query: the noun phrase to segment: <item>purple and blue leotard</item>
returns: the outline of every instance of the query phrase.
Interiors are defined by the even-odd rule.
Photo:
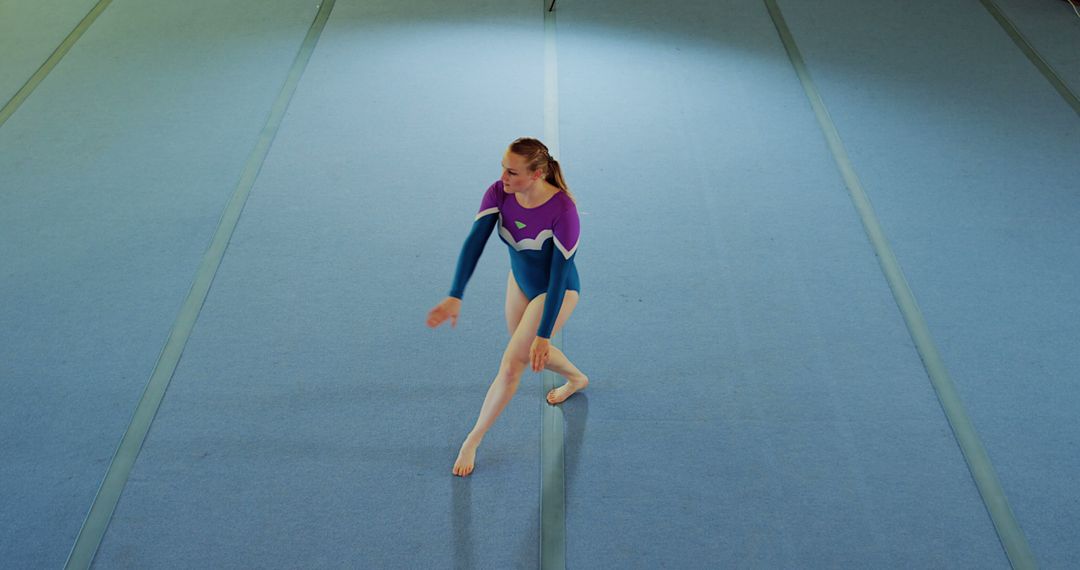
[[[560,192],[543,204],[534,208],[523,208],[514,196],[505,192],[501,180],[488,187],[470,233],[466,239],[460,254],[450,296],[461,299],[466,285],[476,266],[492,230],[498,225],[500,238],[508,245],[513,277],[522,291],[530,301],[546,292],[543,314],[537,333],[537,337],[550,338],[567,290],[580,291],[580,283],[574,260],[578,245],[580,230],[578,213],[573,200],[564,192]]]

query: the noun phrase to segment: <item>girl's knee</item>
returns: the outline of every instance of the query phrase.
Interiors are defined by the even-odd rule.
[[[523,356],[510,353],[504,354],[500,368],[500,375],[509,380],[515,380],[520,378],[528,363],[528,358]]]

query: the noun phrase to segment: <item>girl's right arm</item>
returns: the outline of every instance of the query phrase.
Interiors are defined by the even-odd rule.
[[[489,237],[499,218],[499,206],[501,202],[501,182],[495,182],[487,189],[482,199],[480,207],[471,230],[467,237],[460,253],[454,279],[449,295],[460,300],[463,296],[465,286],[472,275]]]
[[[479,212],[461,250],[450,295],[429,312],[426,324],[433,329],[449,318],[453,328],[457,320],[465,287],[476,267],[488,239],[498,220],[499,190],[497,183],[489,187],[483,198]]]
[[[497,212],[485,215],[481,213],[475,221],[470,232],[465,241],[460,253],[455,275],[449,296],[462,300],[465,287],[472,275],[492,231],[497,223],[498,217]]]
[[[427,325],[432,328],[437,327],[447,319],[451,319],[451,326],[456,328],[456,323],[460,310],[464,289],[476,266],[496,221],[498,216],[488,215],[477,219],[464,243],[459,258],[451,291],[447,297],[428,313]]]

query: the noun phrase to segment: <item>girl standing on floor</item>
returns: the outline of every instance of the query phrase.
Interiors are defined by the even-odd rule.
[[[509,246],[511,269],[508,277],[505,310],[507,326],[511,337],[502,357],[499,370],[486,395],[476,424],[463,443],[453,469],[453,475],[467,476],[473,472],[476,451],[485,434],[516,392],[526,365],[538,372],[546,368],[566,378],[568,383],[547,393],[547,402],[557,404],[588,385],[588,378],[576,368],[559,349],[550,346],[550,337],[563,327],[579,301],[580,285],[574,261],[579,239],[579,218],[574,200],[567,187],[558,163],[539,140],[521,137],[512,143],[503,157],[501,178],[487,189],[471,230],[461,251],[450,295],[429,312],[426,324],[433,329],[450,318],[452,327],[456,326],[465,286],[472,274],[492,230],[497,227],[500,238]]]

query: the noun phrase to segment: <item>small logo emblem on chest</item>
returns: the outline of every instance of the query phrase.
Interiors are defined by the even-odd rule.
[[[524,229],[526,226],[527,225],[519,221],[514,221],[515,224],[518,229]]]

